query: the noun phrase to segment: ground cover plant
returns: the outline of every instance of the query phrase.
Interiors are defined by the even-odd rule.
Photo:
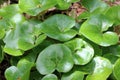
[[[6,1],[2,0],[0,2],[1,6],[0,11],[0,80],[120,80],[120,42],[119,38],[120,34],[120,8],[119,1],[115,0],[57,0],[10,0]]]

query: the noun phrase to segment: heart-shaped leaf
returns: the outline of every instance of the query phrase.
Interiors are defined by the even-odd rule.
[[[10,5],[0,9],[0,16],[6,18],[10,18],[17,14],[18,13],[20,13],[20,10],[18,5],[16,4],[12,5]],[[9,13],[9,14],[8,15],[8,13]]]
[[[41,12],[51,8],[55,6],[57,4],[56,1],[57,0],[51,0],[53,1],[49,0],[19,0],[19,6],[22,11],[27,13],[33,16],[35,16]],[[26,6],[26,4],[27,4],[27,5]]]
[[[69,73],[71,72],[64,74],[63,75],[61,80],[83,80],[84,78],[84,73],[83,73],[79,71],[74,71],[73,73]]]
[[[39,28],[35,27],[35,24],[33,24],[27,21],[26,21],[21,24],[16,24],[16,27],[13,29],[9,30],[6,34],[5,38],[4,39],[5,44],[6,44],[4,48],[4,51],[9,54],[11,55],[18,56],[23,54],[23,50],[24,51],[28,50],[36,46],[43,41],[46,37],[46,35],[40,33],[36,34],[34,33],[37,29],[41,30]],[[38,35],[40,36],[35,36]]]
[[[119,59],[115,62],[114,66],[113,73],[116,79],[119,80],[120,80],[120,75],[119,77],[120,73],[120,59]]]
[[[69,8],[73,2],[76,2],[80,0],[57,0],[57,8],[59,8],[61,10],[65,10]]]
[[[92,62],[88,65],[90,68],[91,63],[92,64],[95,66],[91,68],[92,72],[92,74],[89,74],[86,79],[87,80],[106,80],[112,72],[112,65],[108,59],[101,57],[98,56],[94,58]]]
[[[40,80],[58,80],[57,76],[53,74],[49,74],[45,76]]]
[[[52,16],[46,20],[42,23],[37,26],[41,26],[40,27],[43,33],[45,33],[47,36],[52,38],[55,39],[62,41],[66,41],[72,38],[76,35],[76,31],[72,29],[71,29],[75,24],[75,20],[72,18],[68,16],[60,14],[59,14]]]
[[[29,80],[29,76],[30,72],[31,69],[34,64],[34,63],[28,61],[24,59],[22,60],[20,60],[17,65],[17,67],[13,66],[10,67],[6,69],[5,74],[6,79],[9,80]]]
[[[105,15],[106,15],[113,20],[115,25],[119,25],[120,23],[120,13],[119,15],[120,11],[120,6],[112,6],[114,7],[110,7],[107,11]]]
[[[90,40],[102,46],[108,46],[116,44],[119,40],[119,38],[117,34],[113,32],[109,31],[107,31],[109,27],[111,27],[113,23],[112,20],[103,15],[94,15],[90,17],[87,21],[83,23],[80,29],[80,33]]]
[[[86,7],[90,12],[92,12],[97,9],[99,8],[103,9],[101,8],[105,9],[104,8],[109,6],[104,2],[100,0],[82,0],[82,5]]]
[[[36,67],[38,71],[42,74],[49,74],[55,71],[56,70],[60,72],[66,72],[70,71],[73,66],[74,63],[73,60],[72,56],[71,51],[68,47],[63,44],[53,44],[55,45],[51,45],[44,49],[39,55],[36,62]]]
[[[84,65],[88,63],[92,58],[94,55],[94,51],[92,47],[92,45],[91,47],[88,43],[81,39],[77,38],[76,39],[66,42],[65,45],[67,45],[71,50],[72,52],[73,50],[72,54],[73,52],[73,56],[75,64],[80,65]]]

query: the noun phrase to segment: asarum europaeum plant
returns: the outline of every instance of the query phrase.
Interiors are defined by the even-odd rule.
[[[81,0],[83,1],[75,0],[19,0],[18,4],[12,4],[7,6],[0,9],[0,63],[5,60],[7,60],[11,66],[8,66],[4,73],[6,80],[120,80],[120,51],[119,36],[114,30],[115,27],[120,25],[120,5],[114,6],[110,6],[104,2],[100,0]],[[79,15],[78,17],[74,18],[71,16],[59,13],[50,14],[49,16],[45,15],[46,11],[54,7],[56,9],[62,12],[64,10],[68,10],[72,3],[75,3],[76,1],[86,8],[86,11]],[[43,19],[37,18],[41,16],[47,17]],[[27,18],[24,14],[28,15],[32,18]],[[11,57],[7,59],[3,56],[8,56]]]

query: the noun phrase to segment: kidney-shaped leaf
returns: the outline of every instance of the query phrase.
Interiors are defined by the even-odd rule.
[[[6,69],[5,74],[6,79],[9,80],[29,80],[29,76],[30,72],[31,69],[34,64],[34,63],[28,61],[24,59],[22,61],[21,59],[17,65],[17,68],[16,66],[12,66]]]
[[[55,71],[55,69],[60,72],[66,72],[70,71],[73,66],[74,63],[73,60],[72,56],[71,51],[68,47],[63,44],[53,44],[55,45],[51,45],[44,49],[39,55],[36,62],[36,66],[38,71],[42,74],[49,74]]]
[[[80,29],[80,33],[90,40],[102,46],[108,46],[116,44],[119,40],[118,35],[116,33],[109,31],[107,31],[109,27],[111,27],[113,23],[112,20],[103,15],[93,15],[95,16],[91,16],[86,22],[84,22]]]
[[[6,35],[4,39],[5,44],[4,51],[9,54],[11,55],[18,56],[23,54],[23,51],[25,51],[34,47],[43,41],[46,37],[46,35],[40,33],[36,34],[35,33],[37,29],[41,30],[38,28],[34,26],[36,25],[27,21],[24,22],[20,24],[17,24],[15,28],[10,30],[6,33]],[[35,36],[38,35],[40,36]]]
[[[73,71],[75,72],[71,73],[70,72],[66,74],[63,74],[62,79],[60,80],[83,80],[84,78],[84,73],[83,73],[79,71]]]
[[[97,58],[96,56],[90,64],[94,64],[94,67],[92,67],[92,74],[89,74],[86,79],[87,80],[106,80],[112,72],[112,65],[108,59],[101,57],[98,56]],[[89,64],[88,66],[90,67]]]
[[[76,35],[76,31],[72,29],[71,29],[75,24],[75,20],[72,18],[68,16],[62,14],[59,14],[52,16],[46,20],[42,23],[37,26],[41,26],[40,27],[43,33],[48,34],[46,35],[52,38],[55,39],[62,41],[66,41],[72,38]]]
[[[19,6],[16,4],[12,5],[10,5],[0,9],[0,15],[1,17],[10,18],[20,12]],[[9,13],[9,14],[8,15],[8,13]]]
[[[58,80],[57,76],[53,74],[49,74],[45,76],[40,80]]]
[[[100,0],[82,0],[82,5],[86,7],[90,12],[92,12],[97,9],[99,8],[103,8],[107,7],[107,4],[104,2]]]
[[[72,52],[73,50],[73,54],[74,58],[73,56],[75,64],[80,65],[84,65],[88,63],[92,58],[94,55],[94,51],[92,47],[92,45],[91,47],[88,43],[81,39],[77,38],[75,39],[65,43],[65,45],[69,47],[71,50]]]
[[[120,13],[119,15],[120,11],[120,6],[114,6],[110,8],[109,9],[106,13],[105,15],[106,15],[113,20],[116,25],[119,25],[120,23]]]
[[[56,1],[57,0],[51,0],[53,1],[49,0],[19,0],[19,6],[22,11],[27,13],[33,16],[34,16],[40,13],[41,12],[53,7],[57,4]],[[26,6],[26,4],[27,4],[27,5]]]
[[[115,63],[113,71],[114,75],[117,80],[120,80],[120,59],[118,59]]]

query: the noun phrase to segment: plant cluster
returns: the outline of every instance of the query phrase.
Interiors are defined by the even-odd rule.
[[[110,6],[106,3],[101,0],[81,0],[83,1],[75,0],[19,0],[18,4],[12,4],[7,6],[0,9],[0,64],[6,59],[10,65],[5,71],[4,73],[6,80],[108,80],[106,79],[113,80],[120,80],[120,51],[119,36],[120,28],[117,28],[117,32],[115,32],[116,28],[120,26],[120,6],[118,5],[114,6]],[[83,13],[76,17],[74,17],[72,12],[70,16],[66,14],[62,14],[62,11],[68,10],[72,4],[76,2],[84,6],[86,10]],[[54,10],[57,10],[61,13],[53,13],[46,15],[47,12],[52,11],[54,12]]]

